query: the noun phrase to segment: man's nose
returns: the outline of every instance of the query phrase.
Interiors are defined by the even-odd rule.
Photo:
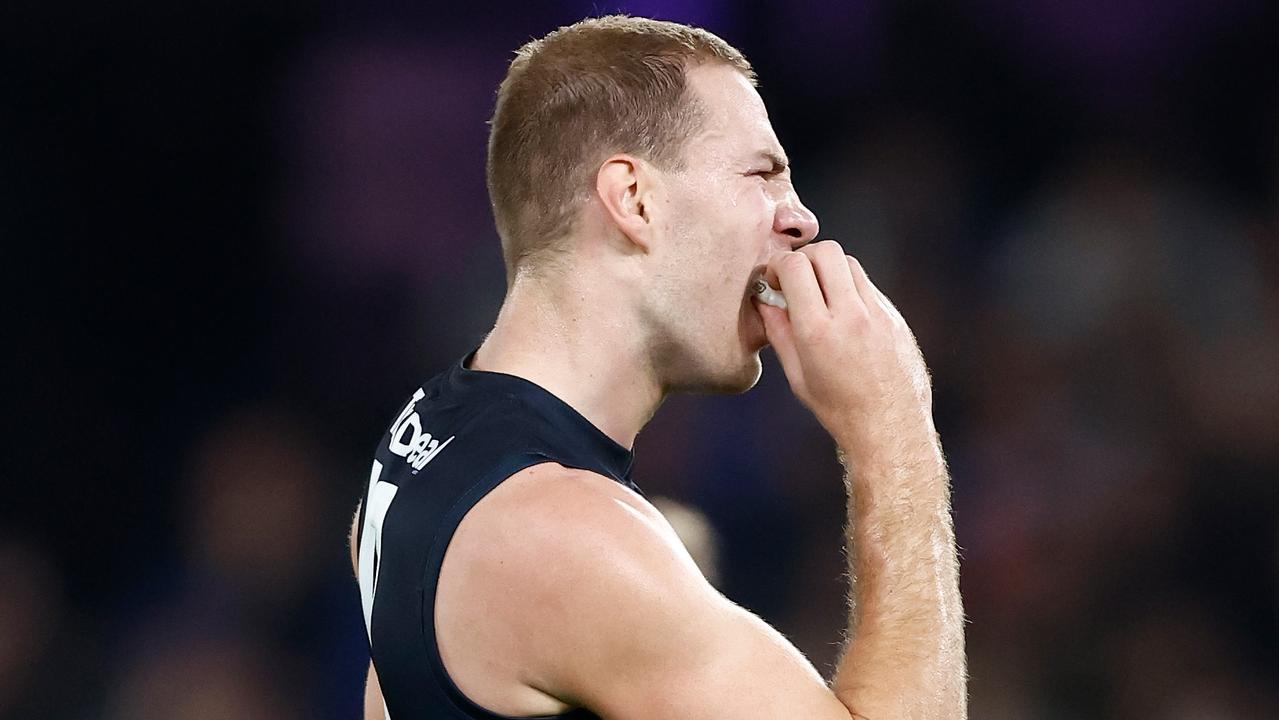
[[[811,242],[817,237],[819,230],[819,223],[815,214],[804,205],[796,195],[792,194],[788,200],[778,205],[775,216],[774,231],[789,238],[789,242],[792,251]]]

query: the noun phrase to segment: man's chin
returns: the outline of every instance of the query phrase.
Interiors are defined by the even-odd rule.
[[[711,392],[715,394],[742,394],[753,388],[758,382],[762,374],[762,362],[760,357],[759,350],[755,350],[734,372],[725,374],[717,388]]]
[[[680,362],[670,366],[674,370],[666,387],[668,393],[684,394],[729,395],[741,394],[753,388],[758,382],[762,373],[762,361],[760,355],[761,348],[752,349],[743,345],[737,349],[732,358],[726,361],[697,363],[689,361]]]

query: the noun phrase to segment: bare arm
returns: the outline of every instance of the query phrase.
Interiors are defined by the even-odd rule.
[[[370,662],[366,682],[364,705],[364,720],[384,720],[385,716],[384,704],[377,675],[371,660]],[[349,545],[353,570],[358,580],[358,549],[360,508],[357,506],[349,537]]]
[[[833,688],[848,707],[866,718],[965,718],[967,714],[962,605],[958,588],[958,565],[950,516],[946,471],[938,453],[925,443],[907,453],[893,457],[873,456],[858,464],[846,460],[850,497],[847,534],[849,573],[852,581],[847,645],[834,677]],[[897,486],[886,493],[879,489],[884,485]]]
[[[445,558],[437,604],[437,629],[446,668],[473,700],[501,702],[502,694],[482,695],[492,687],[493,668],[510,667],[523,684],[572,706],[586,707],[607,720],[721,720],[725,718],[784,720],[849,720],[850,715],[810,663],[783,636],[754,615],[726,599],[706,581],[666,520],[645,500],[609,478],[548,463],[512,477],[468,512]]]
[[[790,306],[789,313],[760,305],[769,336],[797,396],[813,411],[840,447],[848,493],[847,553],[851,581],[847,644],[833,681],[833,690],[855,716],[870,718],[965,718],[967,713],[963,620],[947,473],[932,418],[930,381],[914,338],[900,314],[867,278],[859,263],[833,242],[821,242],[783,257],[774,269]]]

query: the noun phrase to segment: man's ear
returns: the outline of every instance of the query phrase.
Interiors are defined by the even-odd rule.
[[[651,176],[645,163],[629,154],[615,154],[604,161],[597,172],[595,189],[597,196],[609,219],[630,241],[644,251],[648,251],[650,243],[651,217],[645,203],[651,199]]]

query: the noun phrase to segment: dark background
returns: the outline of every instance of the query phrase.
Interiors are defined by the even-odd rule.
[[[515,47],[564,23],[617,9],[706,25],[751,58],[802,197],[904,311],[934,371],[938,422],[951,466],[968,629],[973,718],[1279,718],[1279,10],[1246,0],[731,3],[727,1],[428,3],[139,2],[94,5],[20,2],[0,10],[0,224],[7,335],[5,488],[0,535],[0,718],[355,718],[367,655],[344,537],[376,439],[417,384],[474,347],[491,324],[505,285],[483,185],[484,145],[493,92]],[[636,481],[647,491],[699,507],[718,531],[721,588],[783,631],[826,673],[843,629],[842,489],[830,441],[791,397],[771,354],[760,387],[741,397],[671,399],[637,441]]]

